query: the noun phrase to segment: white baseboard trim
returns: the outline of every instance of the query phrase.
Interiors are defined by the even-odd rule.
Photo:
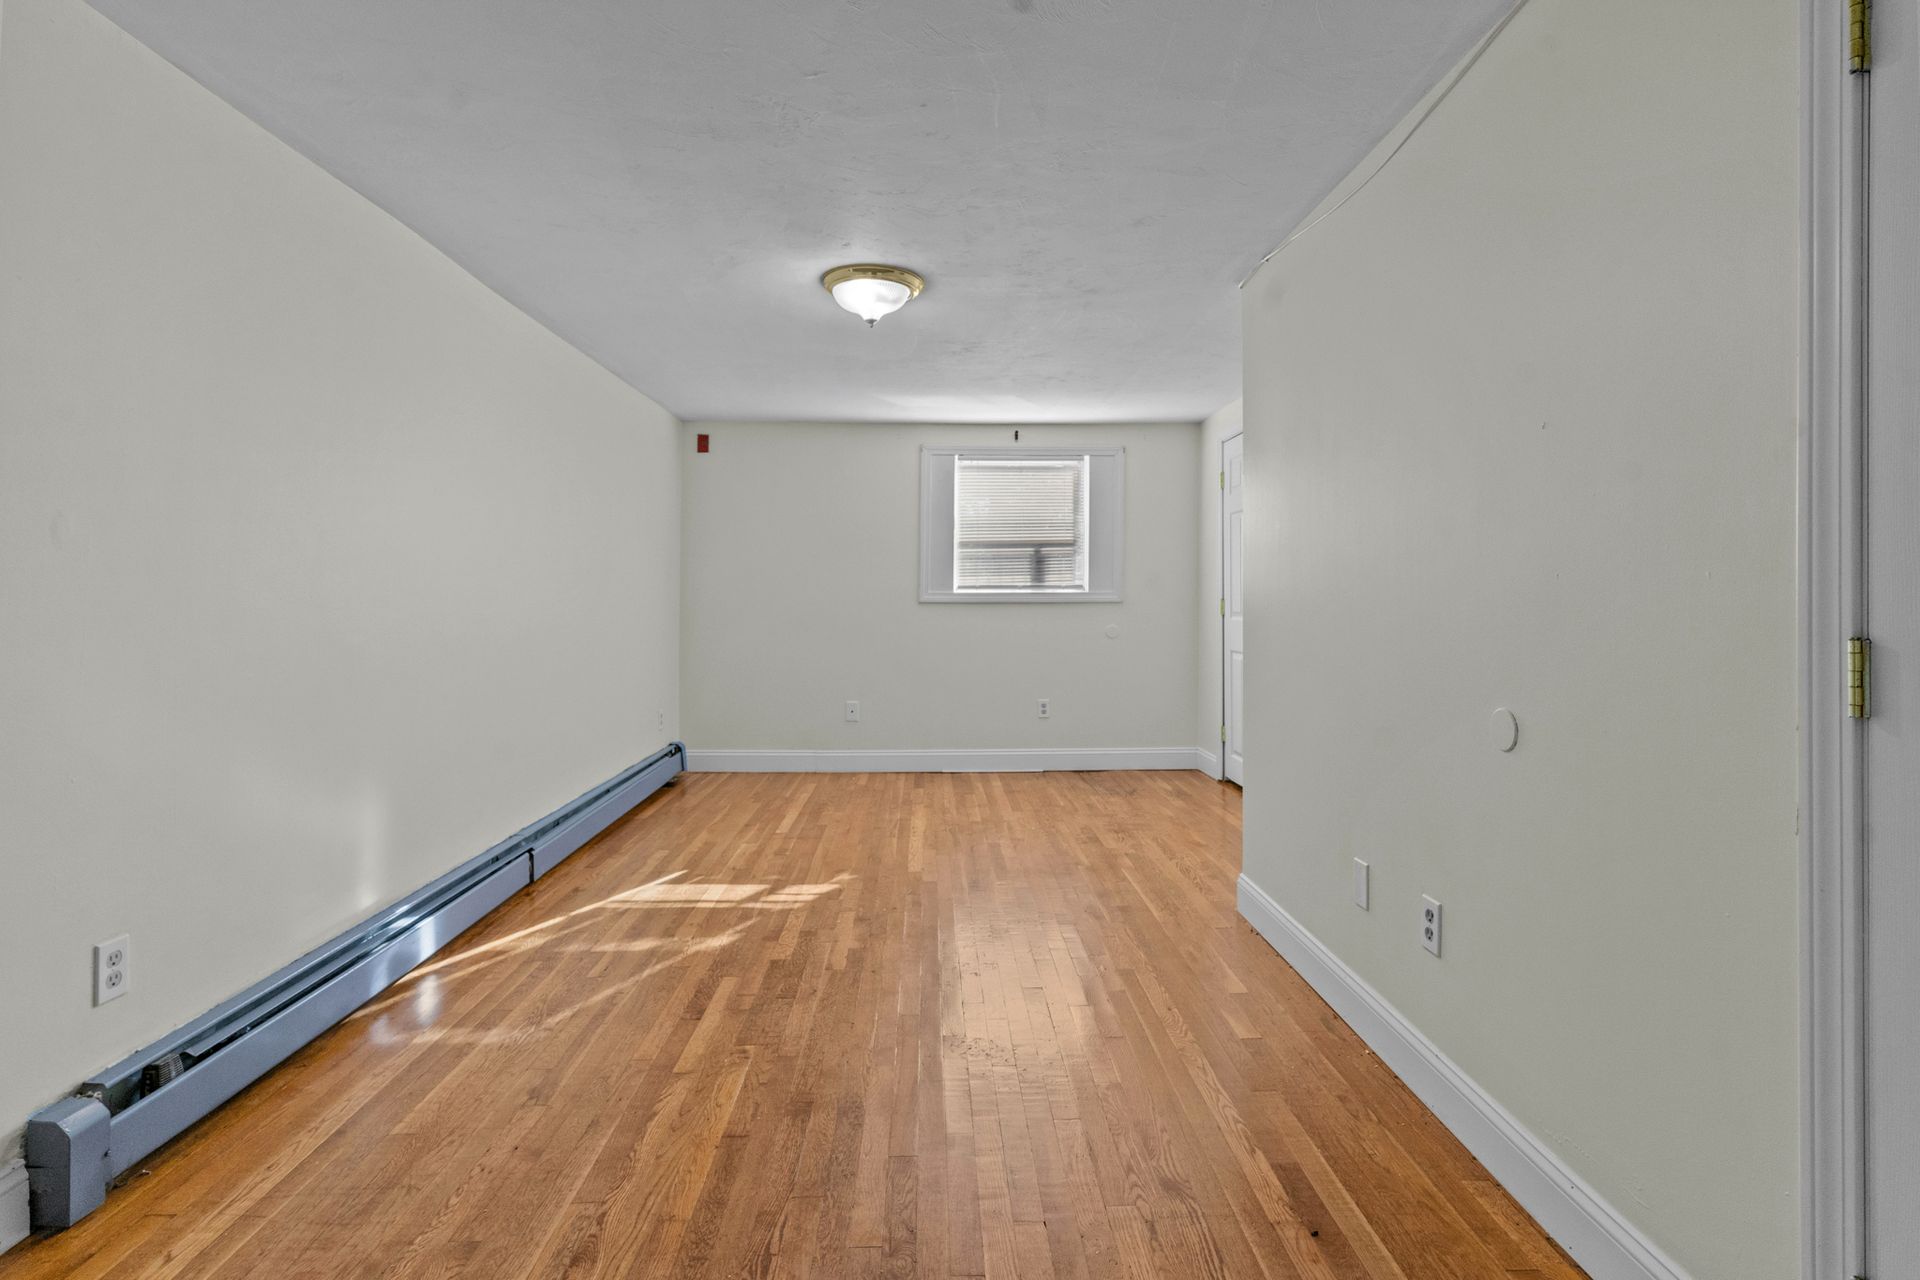
[[[1202,769],[1197,748],[1096,748],[805,750],[702,749],[687,748],[687,769],[693,772],[1004,772]]]
[[[1195,748],[1196,767],[1210,777],[1218,780],[1223,778],[1220,756],[1204,748]]]
[[[26,1238],[30,1230],[28,1179],[23,1161],[17,1160],[0,1168],[0,1254]]]
[[[1238,911],[1283,957],[1594,1280],[1689,1280],[1687,1273],[1640,1232],[1444,1054],[1408,1020],[1244,874],[1238,879]]]

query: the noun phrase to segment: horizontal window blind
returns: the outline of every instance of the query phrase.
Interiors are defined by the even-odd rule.
[[[954,471],[954,587],[956,591],[1085,591],[1088,586],[1088,502],[1090,459],[1086,457],[1029,459],[973,458],[958,456]]]

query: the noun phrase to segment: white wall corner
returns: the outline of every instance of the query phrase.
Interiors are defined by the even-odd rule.
[[[1433,1044],[1425,1035],[1244,874],[1238,881],[1238,906],[1241,914],[1335,1011],[1594,1280],[1690,1280],[1689,1276]]]
[[[27,1238],[30,1230],[28,1179],[23,1161],[17,1160],[0,1168],[0,1254]]]
[[[1221,763],[1219,754],[1202,747],[1193,749],[1196,761],[1195,767],[1212,778],[1218,780],[1223,777],[1221,770]]]
[[[687,748],[687,767],[690,772],[1005,772],[1204,769],[1203,753],[1192,747],[1142,748],[1084,748],[805,750]]]

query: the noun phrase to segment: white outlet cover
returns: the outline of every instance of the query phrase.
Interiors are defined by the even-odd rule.
[[[853,724],[860,721],[860,706],[858,701],[848,700],[845,705],[845,721]]]
[[[1370,892],[1369,878],[1370,872],[1370,863],[1356,857],[1353,861],[1353,895],[1354,905],[1363,910],[1369,910]]]
[[[1422,896],[1422,940],[1424,948],[1435,956],[1441,956],[1442,924],[1442,905],[1431,896]]]
[[[124,934],[97,944],[94,948],[94,1004],[100,1005],[126,994],[130,981],[130,936]]]

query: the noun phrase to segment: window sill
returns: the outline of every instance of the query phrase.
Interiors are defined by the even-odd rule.
[[[919,596],[920,603],[935,603],[1050,604],[1115,603],[1123,600],[1120,592],[1083,592],[1063,593],[1023,592],[923,592]]]

